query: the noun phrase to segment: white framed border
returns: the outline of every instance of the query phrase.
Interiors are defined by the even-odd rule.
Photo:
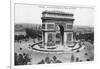
[[[28,68],[29,69],[38,68],[35,66],[37,66],[41,67],[42,66],[42,67],[45,66],[46,66],[46,64],[44,65],[40,64],[42,65],[29,65],[18,66],[14,66],[14,25],[15,21],[14,23],[15,19],[14,16],[15,16],[14,12],[15,13],[14,9],[15,11],[15,4],[21,4],[26,5],[30,5],[43,6],[47,6],[51,7],[49,6],[53,7],[53,6],[66,8],[67,7],[71,8],[69,7],[74,8],[86,8],[93,9],[96,7],[92,6],[83,6],[79,5],[81,6],[71,5],[63,5],[65,6],[61,5],[52,5],[40,4],[36,4],[29,2],[31,3],[27,2],[29,3],[25,2],[21,2],[15,1],[12,0],[10,5],[11,7],[10,6],[11,10],[10,9],[11,18],[10,23],[11,21],[10,25],[11,23],[10,32],[11,33],[10,36],[11,40],[10,45],[10,50],[11,48],[10,53],[10,65],[12,69],[16,69],[14,68],[19,69],[24,69],[22,68],[27,69]],[[75,65],[79,64],[80,65],[80,61],[79,63],[74,63],[76,64],[72,63],[69,64],[69,62],[67,65],[72,66],[70,65]],[[91,62],[83,62],[85,63],[81,63],[82,64],[88,64]],[[67,63],[63,63],[58,65],[63,65],[61,66],[66,65],[66,64]],[[54,66],[55,64],[50,64],[50,66]],[[91,63],[94,64],[94,62]],[[47,66],[48,68],[48,65]],[[44,67],[44,68],[45,68],[46,67]],[[56,67],[54,67],[54,68],[55,68]]]

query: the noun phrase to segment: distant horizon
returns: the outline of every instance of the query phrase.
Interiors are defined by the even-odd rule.
[[[78,26],[83,27],[81,26],[86,27],[94,27],[94,26],[82,25],[72,25],[75,26],[80,27]],[[16,24],[32,24],[34,23],[13,23]],[[42,24],[41,22],[41,24],[35,23],[33,24],[43,25]]]

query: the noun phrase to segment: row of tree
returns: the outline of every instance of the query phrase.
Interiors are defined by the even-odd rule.
[[[23,35],[15,35],[15,40],[18,40],[30,38],[34,39],[35,38],[42,38],[42,31],[38,30],[35,30],[26,28],[25,31],[26,31],[26,35],[25,36]]]
[[[23,54],[19,54],[15,53],[14,56],[14,58],[15,62],[14,60],[15,65],[27,65],[27,63],[31,61],[31,59],[28,54],[24,53]]]
[[[92,44],[94,41],[94,33],[83,33],[85,34],[79,33],[79,35],[78,35],[74,32],[73,38],[77,40],[85,39],[84,40],[86,41],[90,41]]]

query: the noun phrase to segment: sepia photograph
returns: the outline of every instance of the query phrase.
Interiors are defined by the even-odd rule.
[[[41,5],[27,4],[15,3],[14,6],[14,46],[14,53],[13,51],[14,57],[14,64],[15,66],[26,65],[46,64],[67,63],[80,62],[85,62],[94,61],[94,19],[93,10],[94,10],[91,6],[90,8],[86,7],[82,7],[66,6],[47,5]]]

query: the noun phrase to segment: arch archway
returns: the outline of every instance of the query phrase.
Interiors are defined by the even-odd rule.
[[[57,25],[59,28],[59,29],[61,36],[61,44],[64,45],[64,29],[63,25],[59,25],[61,24]]]

